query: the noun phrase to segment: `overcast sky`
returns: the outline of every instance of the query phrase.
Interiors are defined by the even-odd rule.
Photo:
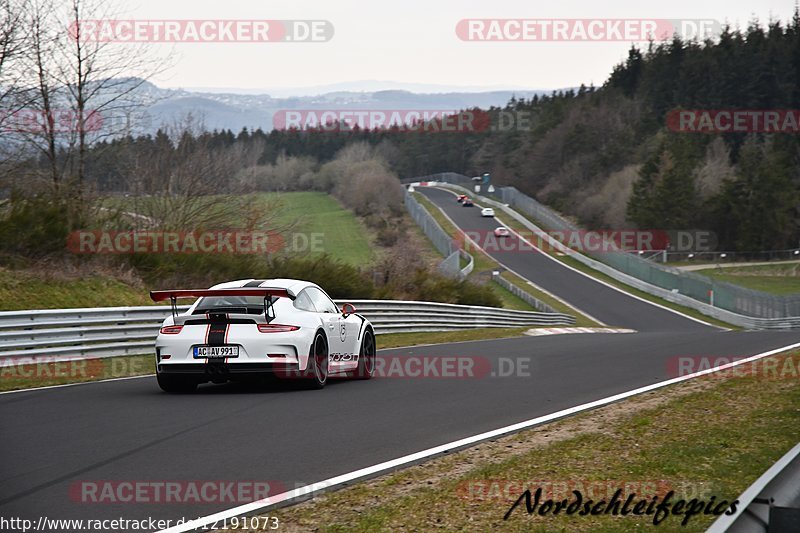
[[[641,18],[680,19],[713,19],[745,27],[755,16],[764,23],[770,19],[790,20],[794,7],[794,0],[675,0],[647,3],[640,0],[595,1],[473,0],[405,0],[401,2],[372,0],[122,0],[124,19],[323,19],[331,22],[336,35],[327,43],[205,43],[153,44],[148,46],[174,49],[175,66],[154,80],[159,86],[188,88],[205,87],[254,89],[284,87],[305,87],[363,80],[379,80],[452,86],[475,86],[545,89],[604,82],[614,64],[625,58],[630,42],[468,42],[460,40],[455,31],[458,20],[474,18],[587,19]]]

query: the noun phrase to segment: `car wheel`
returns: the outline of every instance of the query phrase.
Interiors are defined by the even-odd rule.
[[[376,348],[375,337],[371,329],[367,329],[362,340],[359,356],[357,374],[357,379],[371,379],[374,375],[376,367]]]
[[[306,381],[310,388],[321,389],[326,385],[328,376],[329,366],[328,367],[329,359],[328,348],[326,338],[322,332],[317,332],[310,350],[306,374]]]
[[[170,393],[190,393],[196,390],[198,384],[196,380],[183,376],[157,374],[157,381],[160,388],[164,391]]]

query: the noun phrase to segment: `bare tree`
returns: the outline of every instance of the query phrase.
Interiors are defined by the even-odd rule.
[[[27,38],[26,28],[23,22],[28,3],[27,0],[0,0],[0,129],[2,129],[4,122],[13,116],[25,102],[21,93],[20,82],[22,71],[20,67],[21,59],[27,52],[30,44]]]
[[[125,180],[132,185],[132,210],[143,217],[138,221],[163,230],[184,231],[199,229],[227,229],[266,230],[282,233],[289,231],[298,221],[283,218],[282,205],[277,197],[252,194],[252,187],[236,178],[237,171],[254,163],[263,148],[257,143],[250,147],[236,146],[213,147],[213,137],[206,132],[203,122],[187,115],[156,135],[152,151],[132,149],[122,169]]]
[[[29,4],[28,0],[0,0],[0,132],[6,134],[11,132],[20,112],[25,106],[30,95],[24,90],[22,80],[25,71],[22,64],[30,49],[29,33],[24,21]],[[4,135],[0,145],[0,183],[11,188],[15,188],[17,175],[24,156],[16,141],[9,135]]]
[[[26,105],[28,113],[37,119],[15,130],[17,137],[35,150],[48,161],[48,174],[57,197],[65,196],[76,210],[82,209],[88,151],[91,144],[103,138],[120,134],[121,125],[105,120],[117,113],[128,112],[147,103],[137,90],[151,77],[167,67],[168,62],[145,45],[117,42],[101,39],[96,32],[87,30],[99,21],[113,22],[117,13],[114,7],[97,0],[70,0],[66,3],[55,0],[0,0],[25,3],[22,19],[28,51],[25,55],[23,72],[28,75],[20,81],[30,98]]]

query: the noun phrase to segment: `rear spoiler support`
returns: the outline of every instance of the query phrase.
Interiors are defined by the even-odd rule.
[[[269,297],[270,296],[264,296],[264,311],[266,322],[269,323],[275,318],[275,315],[273,307],[273,303]]]

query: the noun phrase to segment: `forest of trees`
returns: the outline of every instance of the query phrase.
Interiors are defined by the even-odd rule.
[[[503,108],[486,109],[494,124],[502,113],[524,113],[530,120],[530,127],[465,133],[373,131],[203,131],[199,124],[166,127],[153,136],[118,137],[97,142],[87,148],[82,182],[102,193],[156,194],[177,193],[188,188],[210,192],[249,190],[350,190],[339,198],[359,197],[379,202],[374,190],[362,194],[365,181],[334,179],[333,158],[350,144],[365,143],[401,178],[449,171],[475,175],[490,171],[495,184],[514,186],[592,227],[630,227],[674,229],[704,228],[717,232],[720,248],[747,251],[798,247],[800,211],[800,135],[789,133],[681,133],[667,128],[667,114],[678,109],[800,109],[800,17],[797,13],[789,23],[751,24],[745,31],[726,29],[717,40],[700,43],[679,40],[651,44],[644,50],[632,46],[626,60],[615,68],[602,88],[582,87],[528,100],[513,99]],[[52,163],[51,158],[41,156],[14,170],[16,183],[30,183]]]

